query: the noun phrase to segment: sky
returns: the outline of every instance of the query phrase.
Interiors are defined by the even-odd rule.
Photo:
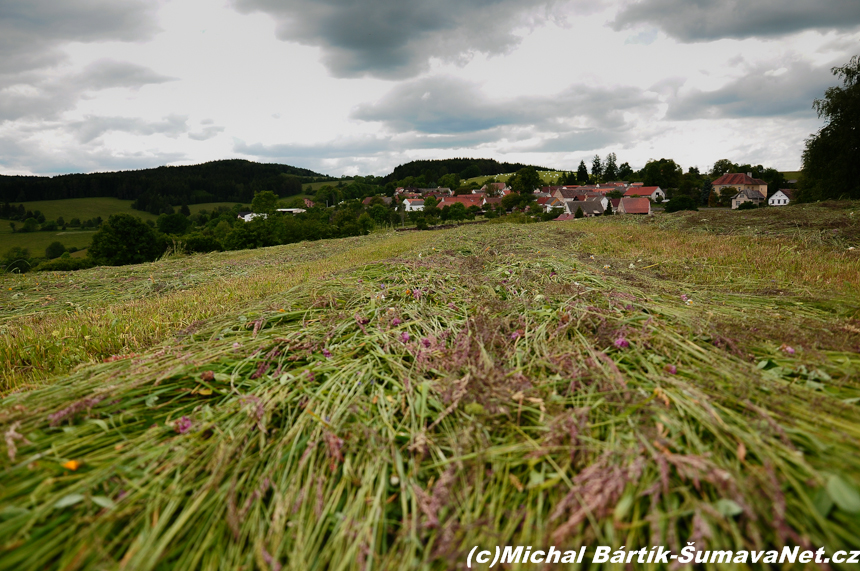
[[[789,170],[799,169],[804,140],[822,125],[811,104],[837,81],[830,71],[860,52],[860,0],[99,0],[0,0],[0,174],[47,175],[137,169],[236,158],[293,165],[332,175],[384,175],[409,160],[473,157],[575,170],[580,161],[612,153],[638,170],[650,159],[671,158],[684,167],[707,169],[719,158]]]

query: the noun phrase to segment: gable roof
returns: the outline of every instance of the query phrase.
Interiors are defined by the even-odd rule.
[[[713,186],[727,185],[731,186],[734,185],[766,185],[767,183],[760,179],[756,179],[745,173],[726,173],[712,183]]]
[[[662,191],[659,186],[652,186],[648,187],[642,186],[638,186],[640,187],[631,188],[627,190],[624,194],[625,197],[640,196],[651,196],[655,191],[660,190]]]
[[[743,195],[744,196],[752,200],[761,200],[765,198],[759,190],[743,189],[736,194],[733,199],[737,198]]]
[[[461,195],[457,196],[444,197],[437,203],[437,207],[441,209],[446,206],[450,206],[456,203],[460,203],[467,207],[472,206],[481,206],[483,201],[483,196]]]
[[[793,189],[780,189],[776,192],[780,192],[790,199],[793,199]]]
[[[637,198],[628,198],[626,197],[621,200],[620,206],[623,206],[624,213],[633,214],[650,214],[650,202],[648,198],[641,197]]]

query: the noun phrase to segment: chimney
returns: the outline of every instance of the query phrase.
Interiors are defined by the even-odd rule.
[[[748,177],[752,178],[752,174],[753,173],[749,172],[747,174]]]

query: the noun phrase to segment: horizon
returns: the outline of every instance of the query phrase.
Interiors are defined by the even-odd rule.
[[[718,160],[764,165],[785,172],[799,171],[804,140],[823,125],[811,105],[837,82],[829,70],[855,55],[860,37],[860,10],[837,0],[757,3],[756,7],[723,0],[701,7],[674,0],[612,1],[608,0],[443,2],[431,6],[387,1],[316,4],[310,1],[226,0],[213,6],[198,0],[123,1],[71,0],[59,9],[46,1],[16,2],[0,22],[5,41],[0,53],[0,174],[49,176],[181,166],[233,159],[297,166],[333,176],[382,176],[413,160],[491,157],[500,162],[543,164],[568,172],[597,153],[602,158],[611,152],[638,170],[650,159],[671,158],[684,167],[707,170]]]

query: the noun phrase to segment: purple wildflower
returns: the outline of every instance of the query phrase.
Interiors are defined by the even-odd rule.
[[[620,348],[618,349],[628,348],[629,346],[629,342],[623,337],[618,337],[614,342],[615,347]]]
[[[400,338],[401,342],[405,343],[409,341],[410,340],[410,336],[409,333],[405,332],[403,332],[400,336]]]
[[[315,374],[311,371],[309,370],[307,371],[309,380],[310,381],[312,382],[315,381]]]
[[[686,294],[682,294],[681,297],[682,301],[686,302],[687,300],[688,302],[688,296]]]
[[[401,324],[403,322],[398,318],[394,318],[391,323],[391,325],[396,327],[397,326]]]
[[[674,365],[670,364],[665,366],[664,370],[668,373],[673,375],[677,374],[677,367]]]
[[[429,348],[431,346],[431,342],[428,338],[424,338],[421,342],[425,348]]]
[[[552,272],[551,272],[550,276],[555,276],[558,274],[554,271]]]
[[[240,346],[240,344],[238,342],[234,342],[232,346],[234,349],[238,349]]]
[[[783,345],[782,349],[786,354],[793,355],[795,354],[795,349],[790,346],[786,345]]]
[[[331,358],[332,356],[331,352],[328,349],[324,348],[322,352],[325,357],[327,358]]]
[[[421,290],[415,289],[412,294],[415,300],[419,300],[421,296]]]
[[[448,307],[452,309],[456,309],[456,305],[452,302],[450,302],[449,304],[448,302]]]
[[[188,417],[184,416],[175,422],[174,427],[175,431],[180,434],[184,434],[188,432],[191,428],[192,422]]]

